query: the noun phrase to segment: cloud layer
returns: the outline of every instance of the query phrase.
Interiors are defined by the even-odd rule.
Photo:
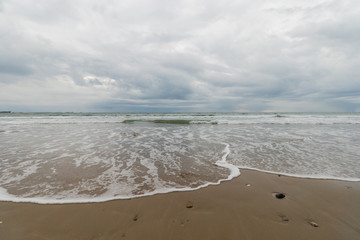
[[[330,0],[276,1],[245,0],[241,1],[186,0],[176,1],[155,0],[145,1],[134,0],[130,1],[40,0],[27,1],[15,0],[0,0],[0,110],[27,111],[250,111],[360,111],[360,90],[359,77],[360,55],[360,2],[355,0],[335,1]]]

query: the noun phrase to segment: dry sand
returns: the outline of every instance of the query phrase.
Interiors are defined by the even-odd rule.
[[[304,179],[276,175],[247,170],[241,170],[241,176],[228,182],[195,191],[183,192],[176,192],[126,200],[118,200],[101,203],[81,204],[46,205],[23,203],[0,202],[0,240],[53,239],[162,239],[170,240],[175,239],[264,239],[268,240],[275,239],[340,239],[345,240],[360,239],[360,182],[348,182],[344,181]],[[278,199],[273,196],[273,192],[283,192],[287,196],[283,199]],[[315,222],[319,226],[313,227],[309,222]]]

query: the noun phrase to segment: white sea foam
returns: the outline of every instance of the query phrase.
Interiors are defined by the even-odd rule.
[[[230,170],[230,173],[227,179],[225,180],[230,180],[240,175],[240,171],[239,168],[231,164],[226,161],[227,156],[230,154],[229,144],[225,143],[226,146],[223,152],[224,154],[221,160],[216,162],[217,165],[222,167],[227,168]],[[219,184],[221,182],[220,180]]]
[[[224,181],[228,181],[240,175],[240,170],[235,165],[230,164],[226,161],[227,157],[230,153],[229,144],[225,143],[224,142],[225,148],[223,151],[224,154],[220,160],[216,162],[216,165],[229,169],[230,173],[227,178],[219,180],[215,182],[210,182],[191,188],[192,187],[172,188],[159,188],[154,191],[142,194],[136,195],[116,195],[114,191],[109,191],[105,194],[98,197],[87,198],[87,197],[80,196],[76,198],[69,198],[61,199],[42,197],[19,197],[9,194],[6,189],[0,187],[0,201],[23,202],[27,202],[43,204],[55,204],[78,203],[103,202],[112,200],[116,200],[134,198],[148,196],[173,192],[188,191],[192,191],[196,190],[212,185],[218,185]]]
[[[240,169],[252,170],[261,172],[279,175],[291,177],[301,178],[308,179],[330,180],[336,180],[354,182],[359,182],[360,180],[360,178],[347,178],[335,177],[324,175],[315,175],[297,174],[293,174],[281,172],[272,171],[264,170],[256,168],[249,167],[243,166],[236,166]]]

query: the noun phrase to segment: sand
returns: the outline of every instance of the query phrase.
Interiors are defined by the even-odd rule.
[[[23,203],[0,202],[0,239],[8,240],[17,239],[126,239],[187,239],[264,239],[268,240],[277,239],[337,239],[356,240],[360,239],[360,182],[352,182],[332,180],[326,180],[304,179],[277,175],[248,170],[241,170],[241,175],[231,181],[225,182],[217,186],[211,186],[196,191],[182,192],[176,192],[126,200],[116,200],[102,203],[47,205]],[[281,199],[274,197],[275,192],[285,193],[285,198]]]

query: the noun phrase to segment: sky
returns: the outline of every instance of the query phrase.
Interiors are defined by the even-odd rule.
[[[214,112],[224,111],[237,112],[360,112],[360,1],[356,0],[233,0],[120,0],[0,0],[0,110],[23,111],[130,112]]]

